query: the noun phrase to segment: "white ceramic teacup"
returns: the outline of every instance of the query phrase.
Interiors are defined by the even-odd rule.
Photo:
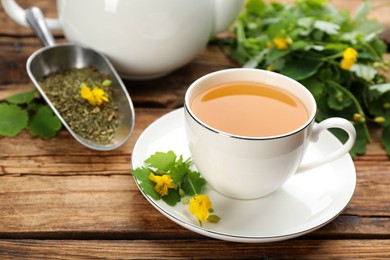
[[[276,190],[292,176],[296,173],[305,171],[333,161],[345,154],[351,149],[355,141],[356,135],[354,126],[347,120],[340,118],[332,118],[325,120],[318,124],[315,123],[316,103],[311,93],[297,81],[277,73],[263,70],[238,68],[218,71],[204,76],[195,81],[188,89],[185,96],[185,126],[189,147],[194,164],[202,175],[213,188],[224,195],[238,199],[255,199],[269,194]],[[248,82],[261,83],[283,89],[295,94],[304,104],[309,115],[308,120],[298,128],[285,134],[268,137],[253,137],[239,136],[220,131],[202,122],[192,110],[190,104],[194,97],[200,92],[214,86],[232,82]],[[347,142],[337,150],[323,158],[303,165],[301,162],[309,142],[317,142],[320,132],[329,128],[339,128],[346,131],[349,137]]]
[[[205,46],[211,36],[226,29],[240,11],[243,0],[108,0],[57,0],[57,8],[59,19],[47,19],[47,24],[51,30],[62,29],[66,37],[69,41],[89,47],[101,52],[107,56],[121,76],[129,78],[155,78],[166,74],[186,64],[196,57]],[[24,10],[16,4],[15,0],[1,0],[5,11],[17,22],[22,25],[27,26]]]

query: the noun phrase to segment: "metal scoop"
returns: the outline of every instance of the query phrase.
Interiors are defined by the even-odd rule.
[[[28,74],[31,79],[42,96],[62,123],[76,140],[87,147],[96,150],[111,150],[120,146],[127,140],[131,133],[134,126],[134,110],[132,102],[128,93],[124,85],[119,76],[107,58],[101,54],[91,49],[68,43],[56,45],[53,37],[47,26],[43,15],[40,9],[36,7],[32,7],[26,10],[26,18],[29,24],[46,47],[34,52],[29,58],[26,65]],[[111,81],[112,94],[110,101],[116,102],[118,108],[119,122],[119,126],[111,144],[99,144],[81,137],[73,131],[49,99],[39,84],[38,80],[49,74],[60,71],[76,68],[84,68],[87,67],[92,67],[98,70],[102,74],[107,75]]]

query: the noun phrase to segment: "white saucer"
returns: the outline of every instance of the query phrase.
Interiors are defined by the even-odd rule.
[[[266,197],[254,200],[236,200],[223,196],[207,186],[205,192],[210,197],[216,214],[222,219],[216,224],[205,222],[201,228],[197,220],[190,213],[187,206],[178,203],[175,207],[171,207],[161,200],[156,201],[141,191],[148,201],[158,210],[168,218],[187,229],[206,236],[218,239],[237,242],[269,242],[289,239],[306,234],[327,224],[340,214],[352,197],[356,183],[356,172],[351,158],[348,154],[329,164],[292,177],[282,188]],[[144,160],[157,151],[165,152],[172,149],[178,156],[182,154],[185,160],[190,157],[184,129],[184,112],[182,108],[164,115],[149,126],[141,135],[135,145],[132,157],[132,167],[136,168],[143,165]],[[321,134],[320,141],[315,144],[310,144],[304,160],[310,160],[328,153],[342,145],[330,132],[326,131]]]

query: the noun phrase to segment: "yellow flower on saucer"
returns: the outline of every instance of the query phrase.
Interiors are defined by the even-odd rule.
[[[196,195],[192,198],[191,199],[189,205],[189,209],[192,214],[196,216],[196,217],[200,222],[204,222],[208,219],[209,215],[209,208],[210,210],[212,208],[212,204],[208,196],[200,194],[201,195]]]
[[[157,176],[150,172],[149,179],[157,184],[155,186],[154,188],[157,193],[161,196],[165,196],[168,195],[168,188],[174,188],[175,186],[172,180],[171,176],[167,175]]]

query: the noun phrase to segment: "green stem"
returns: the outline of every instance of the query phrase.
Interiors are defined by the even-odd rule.
[[[197,195],[197,192],[190,178],[188,178],[189,183],[195,195]]]
[[[332,60],[336,58],[342,57],[343,55],[343,53],[341,52],[339,53],[325,57],[320,60],[327,61]]]
[[[245,33],[242,22],[238,22],[237,25],[236,30],[237,40],[240,45],[244,42],[246,38]]]

